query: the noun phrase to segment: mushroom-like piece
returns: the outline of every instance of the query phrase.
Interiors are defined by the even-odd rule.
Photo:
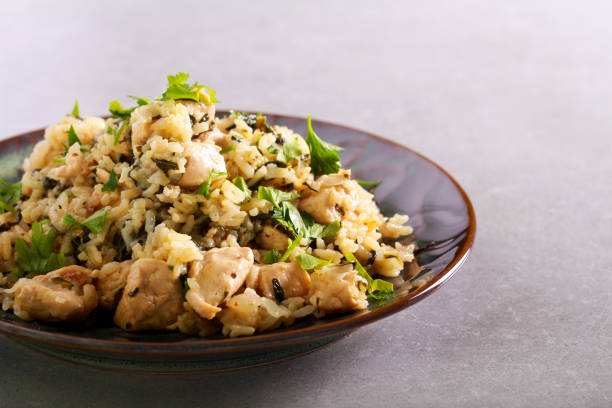
[[[186,295],[186,299],[191,307],[202,317],[206,319],[211,319],[222,309],[217,307],[228,299],[242,286],[254,263],[254,257],[250,248],[242,247],[228,247],[212,249],[204,253],[202,261],[194,261],[190,267],[188,280],[189,290]]]
[[[98,298],[95,287],[92,283],[92,271],[80,266],[72,265],[29,279],[23,278],[18,281],[11,290],[14,296],[13,308],[15,315],[24,320],[38,320],[50,322],[64,321],[69,322],[75,322],[85,320],[98,304]]]
[[[176,321],[179,315],[183,311],[182,304],[182,286],[180,281],[173,273],[165,262],[154,259],[144,258],[136,261],[130,266],[125,287],[115,313],[114,320],[115,324],[128,331],[151,330],[163,330]]]

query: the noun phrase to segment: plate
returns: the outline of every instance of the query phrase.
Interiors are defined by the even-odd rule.
[[[400,284],[394,297],[358,313],[303,320],[291,327],[242,338],[195,338],[172,332],[127,333],[112,324],[111,317],[100,314],[90,326],[60,325],[21,321],[10,313],[0,311],[0,331],[16,342],[61,359],[103,368],[155,372],[212,371],[233,369],[270,363],[310,352],[344,336],[359,327],[398,312],[423,299],[441,287],[466,261],[475,238],[476,222],[473,207],[466,193],[450,174],[432,161],[411,149],[370,133],[322,121],[312,123],[320,138],[345,148],[340,153],[343,167],[352,169],[354,179],[383,180],[376,190],[376,201],[384,215],[396,213],[408,214],[418,246],[417,261],[421,268],[409,267],[402,273]],[[0,142],[0,177],[7,181],[18,180],[23,159],[29,155],[35,143],[43,138],[43,129],[16,136]],[[269,123],[287,126],[303,136],[307,133],[306,119],[276,114],[267,114]],[[432,278],[419,288],[414,285],[425,273]]]

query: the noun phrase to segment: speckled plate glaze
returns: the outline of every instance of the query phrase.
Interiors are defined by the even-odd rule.
[[[398,312],[430,295],[449,279],[466,261],[475,238],[476,224],[474,210],[467,195],[458,183],[442,168],[427,158],[403,146],[370,133],[321,121],[313,121],[313,125],[320,137],[344,148],[341,154],[343,168],[351,168],[355,179],[383,180],[376,190],[376,199],[384,214],[402,213],[410,215],[410,223],[414,228],[414,238],[419,246],[417,260],[424,270],[415,275],[415,269],[409,267],[401,274],[401,283],[394,297],[359,313],[303,320],[291,327],[249,337],[230,339],[220,337],[201,339],[170,332],[127,333],[112,325],[112,317],[99,314],[90,324],[78,326],[47,324],[21,321],[11,314],[0,311],[0,331],[14,340],[31,348],[65,360],[103,368],[155,372],[216,371],[266,364],[307,353],[340,338],[359,327]],[[36,130],[0,142],[0,177],[8,181],[18,180],[22,161],[32,150],[34,144],[43,137],[44,130]],[[269,123],[288,126],[304,136],[306,132],[306,119],[267,113]],[[414,290],[410,285],[424,273],[431,273],[434,278],[424,285]]]

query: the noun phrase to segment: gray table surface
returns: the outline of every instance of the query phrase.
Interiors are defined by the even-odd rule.
[[[129,94],[149,96],[162,92],[165,74],[183,70],[217,89],[223,108],[263,110],[316,117],[369,130],[405,144],[437,161],[462,183],[475,204],[479,231],[470,261],[441,291],[413,307],[355,332],[347,338],[305,357],[266,367],[215,375],[176,377],[111,374],[56,361],[15,345],[0,337],[0,405],[20,407],[190,406],[341,407],[447,406],[612,407],[612,187],[612,9],[609,2],[529,1],[352,2],[181,2],[126,1],[106,5],[81,2],[1,2],[0,9],[1,138],[49,124],[70,110],[77,96],[83,113],[104,114],[109,101]]]

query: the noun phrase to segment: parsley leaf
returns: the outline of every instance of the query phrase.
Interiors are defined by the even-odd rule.
[[[321,224],[316,223],[311,215],[305,212],[301,212],[290,202],[285,201],[281,203],[280,208],[275,208],[271,217],[295,235],[300,235],[305,238],[311,239],[316,238],[325,238],[335,236],[338,232],[340,228],[340,223],[335,221],[326,226]]]
[[[115,117],[123,119],[129,119],[131,115],[131,113],[137,108],[135,107],[131,108],[127,109],[128,108],[123,108],[120,103],[116,100],[110,102],[109,107],[109,112]]]
[[[74,129],[73,125],[71,125],[68,132],[68,147],[72,146],[74,143],[78,143],[80,145],[82,144]]]
[[[7,212],[11,212],[15,214],[18,212],[13,205],[20,199],[21,195],[21,183],[10,184],[1,179],[0,180],[0,214]]]
[[[370,299],[376,300],[380,300],[386,297],[394,294],[394,289],[392,283],[381,279],[373,279],[367,272],[352,253],[343,254],[347,260],[355,263],[355,268],[360,276],[364,278],[368,283],[367,294]]]
[[[73,109],[71,113],[72,116],[76,118],[80,118],[79,107],[78,99],[76,99],[74,105]]]
[[[53,251],[55,232],[52,227],[46,235],[41,226],[49,220],[45,220],[41,222],[35,222],[32,224],[31,237],[31,248],[22,238],[17,238],[15,245],[15,249],[18,255],[17,262],[24,271],[36,274],[43,274],[61,268],[65,263],[65,257],[63,253],[54,253]]]
[[[168,87],[159,100],[192,100],[198,102],[202,102],[200,99],[200,90],[203,88],[207,90],[209,94],[210,101],[213,103],[221,102],[215,98],[216,93],[213,89],[207,86],[198,84],[197,82],[191,85],[186,82],[189,78],[189,74],[181,72],[175,75],[167,75],[168,83]],[[195,93],[191,91],[195,89]]]
[[[307,270],[315,269],[329,264],[332,262],[329,260],[323,260],[306,253],[303,253],[296,257],[296,259],[302,269]]]
[[[288,201],[301,197],[296,193],[285,192],[271,187],[259,186],[258,191],[258,199],[263,199],[268,201],[272,203],[276,209],[280,209],[280,203]]]
[[[252,194],[243,177],[239,176],[232,180],[232,183],[242,191],[245,195],[245,201],[247,201],[251,199],[252,198]]]
[[[109,210],[107,209],[101,209],[92,215],[82,222],[77,221],[73,215],[66,213],[63,220],[63,224],[67,226],[74,226],[86,228],[94,234],[100,233],[104,228],[106,215]]]
[[[151,103],[148,99],[134,96],[130,95],[127,96],[135,100],[136,100],[138,106],[143,106],[148,105]]]
[[[356,180],[359,185],[371,191],[372,190],[374,190],[382,181],[382,179],[380,179],[376,181],[368,181],[360,180]]]
[[[269,251],[264,255],[263,260],[264,264],[272,264],[278,262],[278,260],[280,256],[278,249],[274,248],[273,249]]]
[[[116,188],[118,184],[118,177],[114,170],[111,170],[110,173],[108,181],[104,184],[101,190],[102,192],[111,191],[115,191]]]
[[[337,173],[340,168],[340,159],[337,151],[343,150],[342,148],[322,140],[317,136],[312,127],[310,115],[307,120],[308,126],[308,134],[306,140],[310,150],[310,166],[315,176],[327,174]]]
[[[230,151],[236,150],[237,148],[237,146],[235,145],[231,145],[229,146],[223,147],[220,152],[223,153]]]
[[[202,185],[198,188],[197,193],[203,195],[207,198],[209,198],[210,194],[210,186],[213,180],[221,176],[227,175],[227,173],[223,172],[217,172],[213,170],[212,170],[207,181]]]
[[[302,238],[302,236],[298,235],[293,241],[289,240],[289,246],[285,252],[282,256],[278,261],[279,262],[283,262],[287,259],[288,259],[291,254],[299,245]]]

